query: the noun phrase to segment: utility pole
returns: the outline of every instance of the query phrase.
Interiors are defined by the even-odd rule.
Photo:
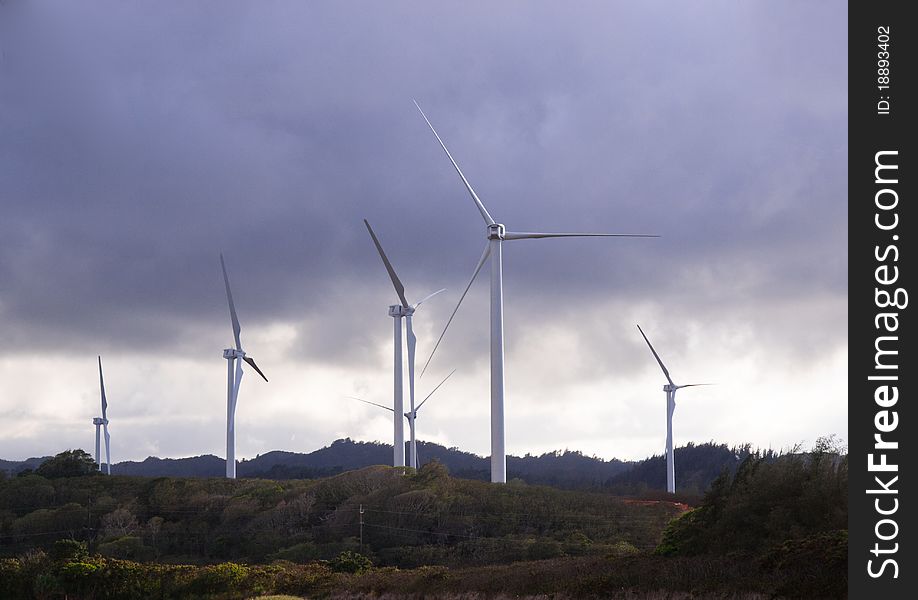
[[[92,557],[94,532],[92,526],[92,518],[93,500],[91,496],[88,501],[87,520],[87,553]]]
[[[360,547],[361,553],[363,550],[363,541],[364,513],[364,509],[361,502],[359,506],[359,514],[360,536]]]

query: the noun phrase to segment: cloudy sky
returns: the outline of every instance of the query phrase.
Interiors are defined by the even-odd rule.
[[[634,325],[640,322],[678,383],[715,382],[718,386],[680,391],[674,425],[676,443],[716,441],[780,448],[832,433],[847,437],[847,16],[837,2],[385,2],[261,2],[73,3],[18,0],[0,7],[0,458],[15,459],[93,445],[92,418],[100,412],[96,354],[104,358],[114,460],[224,453],[225,365],[221,350],[233,342],[218,259],[224,251],[247,349],[271,380],[244,377],[237,413],[237,457],[274,450],[311,451],[340,437],[391,442],[390,414],[345,398],[392,402],[392,323],[386,307],[398,300],[360,219],[370,219],[413,301],[442,286],[449,290],[420,308],[414,321],[423,363],[480,256],[485,236],[480,216],[414,105],[420,102],[494,218],[512,230],[646,232],[661,239],[524,240],[504,245],[508,452],[519,454],[569,448],[600,456],[634,459],[662,451],[665,431],[664,379]],[[486,455],[489,451],[488,276],[477,280],[419,386],[422,397],[453,368],[459,371],[425,406],[418,421],[420,438]]]

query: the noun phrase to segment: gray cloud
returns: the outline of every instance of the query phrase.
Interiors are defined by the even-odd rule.
[[[288,333],[275,361],[346,371],[351,380],[387,367],[391,323],[384,310],[395,297],[360,220],[370,218],[412,296],[448,286],[449,294],[421,310],[417,324],[424,360],[483,247],[483,223],[410,99],[418,98],[493,215],[517,230],[601,230],[660,233],[656,240],[545,240],[505,245],[508,350],[533,361],[573,335],[577,354],[569,373],[598,378],[609,361],[630,372],[647,367],[632,322],[649,317],[686,349],[708,330],[749,332],[741,352],[774,358],[798,375],[822,359],[812,348],[844,348],[847,336],[847,110],[846,15],[830,2],[726,3],[512,3],[494,4],[208,3],[167,5],[154,12],[128,4],[13,3],[3,7],[0,76],[0,309],[6,359],[90,352],[181,354],[201,361],[230,340],[217,256],[226,255],[246,337],[280,326]],[[435,366],[487,373],[486,271],[444,341]],[[552,372],[545,357],[524,367],[531,373]],[[6,381],[4,397],[21,396],[18,383]],[[808,39],[805,64],[795,47]]]

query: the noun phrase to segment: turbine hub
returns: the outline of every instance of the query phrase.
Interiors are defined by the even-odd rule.
[[[416,309],[409,307],[405,307],[399,304],[395,305],[389,305],[388,315],[394,317],[394,318],[412,316]]]
[[[488,237],[489,240],[494,239],[504,239],[505,231],[505,227],[503,224],[499,224],[498,223],[487,225]]]
[[[93,424],[97,426],[105,424],[107,420],[100,417],[95,417],[97,418],[93,418]]]
[[[244,351],[233,348],[224,349],[223,353],[223,357],[227,359],[242,358],[247,354]]]
[[[673,392],[677,390],[677,386],[671,384],[667,384],[663,386],[663,391],[668,392]]]

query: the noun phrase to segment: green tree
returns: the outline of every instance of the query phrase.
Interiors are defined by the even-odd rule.
[[[101,528],[102,538],[109,539],[119,538],[133,534],[138,528],[137,520],[131,511],[125,508],[119,508],[101,517]]]
[[[48,479],[66,477],[73,477],[98,474],[98,466],[90,455],[81,449],[75,449],[62,452],[41,464],[36,471],[37,474]]]

